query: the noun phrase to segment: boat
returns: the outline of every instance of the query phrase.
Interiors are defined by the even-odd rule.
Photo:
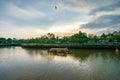
[[[69,50],[67,49],[69,48],[51,48],[47,51],[50,53],[60,53],[69,54],[73,53]]]

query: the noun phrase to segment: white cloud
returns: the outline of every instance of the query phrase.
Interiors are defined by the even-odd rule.
[[[25,38],[38,37],[42,35],[42,34],[46,34],[47,32],[46,31],[48,30],[44,30],[36,27],[39,27],[37,26],[21,26],[23,27],[16,25],[15,25],[9,22],[1,21],[0,22],[0,29],[1,27],[0,32],[0,37],[4,37],[9,38],[9,37],[14,38]]]
[[[79,30],[79,25],[84,23],[86,22],[82,22],[78,21],[79,22],[75,22],[67,24],[64,23],[64,24],[58,26],[58,24],[55,24],[49,28],[49,32],[56,33],[77,33],[80,29]]]
[[[108,12],[104,11],[97,13],[95,14],[97,15],[89,15],[89,13],[93,10],[103,6],[103,7],[108,5],[108,6],[115,2],[114,0],[55,0],[51,1],[47,0],[42,1],[36,0],[34,4],[32,5],[28,4],[30,3],[25,3],[23,2],[25,1],[20,1],[20,2],[25,4],[16,3],[12,2],[5,6],[8,6],[2,8],[6,8],[5,18],[3,17],[6,20],[0,22],[0,36],[3,35],[5,35],[9,37],[11,36],[12,37],[36,37],[42,34],[46,34],[47,32],[51,32],[60,35],[62,35],[70,33],[75,33],[79,31],[80,30],[87,33],[95,33],[105,31],[106,27],[104,27],[101,29],[89,29],[84,27],[80,28],[80,25],[83,24],[90,23],[88,22],[94,21],[95,18],[106,15],[119,15],[120,13],[120,8],[115,9],[114,11],[110,11]],[[13,22],[14,23],[7,21],[7,19]],[[57,5],[57,9],[53,8]],[[39,17],[40,21],[37,21]],[[106,20],[106,22],[109,22],[109,20]],[[19,21],[19,19],[23,19]],[[78,14],[77,15],[77,16],[74,15]],[[7,16],[6,14],[7,12]],[[47,16],[47,20],[46,18]],[[26,20],[23,20],[24,19]]]
[[[117,9],[116,9],[112,11],[107,11],[109,12],[104,11],[94,14],[96,15],[90,15],[93,16],[97,18],[101,16],[108,15],[119,15],[120,13],[120,8],[119,8]]]
[[[53,33],[58,36],[62,36],[61,37],[65,36],[69,36],[73,34],[78,32],[80,30],[79,27],[80,24],[84,24],[81,22],[75,22],[67,24],[63,24],[58,26],[58,24],[54,24],[54,26],[49,26],[49,30],[48,28],[46,29],[39,28],[41,27],[39,25],[35,26],[28,26],[30,25],[26,26],[21,26],[23,27],[16,25],[15,25],[9,21],[10,22],[0,21],[0,28],[1,26],[0,33],[0,37],[4,37],[9,38],[7,37],[15,38],[13,37],[18,38],[25,38],[40,37],[42,35],[49,33],[47,32]]]
[[[46,15],[46,14],[38,10],[31,7],[28,8],[30,9],[26,8],[22,8],[14,4],[8,4],[7,9],[8,14],[9,14],[14,17],[25,19],[31,19],[45,17]]]
[[[91,29],[81,28],[79,29],[83,32],[87,32],[85,33],[90,34],[99,35],[103,33],[108,32],[108,28],[96,29]]]

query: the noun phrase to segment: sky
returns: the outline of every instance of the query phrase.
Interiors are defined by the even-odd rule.
[[[60,36],[68,36],[78,32],[79,31],[85,32],[88,34],[94,34],[98,35],[103,33],[107,33],[120,30],[120,0],[0,0],[0,37],[2,37],[9,38],[7,37],[14,38],[28,38],[39,37],[42,35],[49,33],[53,33]]]

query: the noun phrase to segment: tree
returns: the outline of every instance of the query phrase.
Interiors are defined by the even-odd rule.
[[[6,39],[4,38],[0,38],[0,44],[2,44],[6,42]]]

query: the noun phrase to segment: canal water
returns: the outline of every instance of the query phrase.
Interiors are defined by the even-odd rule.
[[[86,49],[71,49],[72,53],[71,55],[55,54],[48,54],[47,49],[32,49],[17,47],[3,47],[5,48],[0,48],[0,80],[120,80],[120,53],[113,50],[104,50]]]

